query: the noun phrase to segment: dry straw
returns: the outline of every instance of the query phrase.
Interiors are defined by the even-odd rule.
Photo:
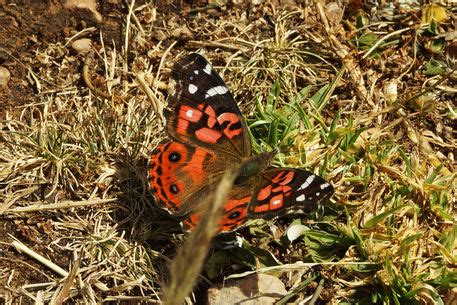
[[[207,254],[211,246],[211,242],[218,231],[219,227],[219,222],[222,217],[226,200],[239,171],[240,165],[227,169],[214,192],[205,198],[205,205],[201,220],[196,227],[188,237],[183,245],[178,249],[178,253],[171,265],[171,279],[169,284],[164,290],[163,304],[170,305],[182,305],[186,297],[190,295],[203,266]]]

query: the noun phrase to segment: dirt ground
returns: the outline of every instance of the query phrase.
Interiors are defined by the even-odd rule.
[[[40,63],[37,57],[37,50],[50,43],[64,42],[73,33],[87,27],[95,27],[103,30],[107,41],[121,45],[122,18],[125,8],[116,1],[108,1],[100,8],[100,12],[104,17],[103,23],[99,24],[89,9],[66,8],[63,3],[56,1],[36,1],[4,1],[1,7],[0,14],[0,64],[11,72],[11,80],[8,86],[0,88],[0,115],[4,119],[6,109],[10,110],[32,102],[36,101],[37,88],[31,82],[29,69],[36,70],[40,69]],[[75,65],[74,72],[79,71],[80,67]]]
[[[11,116],[21,112],[23,106],[39,101],[39,94],[37,86],[41,80],[33,79],[31,72],[40,70],[48,64],[40,60],[39,50],[45,49],[49,44],[64,43],[76,32],[89,27],[94,27],[103,31],[107,42],[120,46],[122,42],[123,17],[126,13],[126,7],[118,1],[108,1],[99,7],[99,12],[103,17],[103,22],[98,22],[89,8],[77,8],[65,6],[65,1],[24,1],[0,1],[0,66],[7,68],[12,74],[8,86],[0,87],[0,119],[5,121],[7,110]],[[53,219],[46,217],[32,217],[28,219],[0,218],[0,236],[7,237],[9,233],[17,236],[24,242],[34,244],[33,249],[39,253],[43,253],[58,265],[68,265],[69,259],[67,251],[50,250],[47,246],[54,238],[50,225]],[[19,287],[27,283],[35,283],[46,282],[50,279],[42,270],[42,266],[26,255],[10,251],[3,241],[0,245],[0,251],[2,258],[0,270],[15,270],[15,275],[10,278],[2,278],[2,284],[0,290],[4,289],[5,281],[14,287]],[[70,64],[68,74],[79,74],[82,68],[81,63]],[[44,85],[51,90],[60,84],[48,84]],[[93,39],[99,39],[94,34]],[[62,59],[66,54],[61,54]]]
[[[45,54],[41,52],[54,44],[63,44],[72,40],[72,36],[86,28],[93,28],[91,34],[85,36],[93,40],[93,45],[96,49],[101,47],[99,32],[103,32],[103,42],[106,47],[121,50],[125,33],[125,17],[128,13],[128,6],[122,1],[115,0],[96,3],[92,1],[42,1],[38,0],[10,1],[0,1],[0,66],[6,68],[12,76],[6,86],[0,86],[0,118],[2,123],[12,116],[19,116],[25,107],[39,102],[42,94],[58,92],[69,84],[79,87],[87,85],[80,76],[83,69],[84,59],[73,50],[61,54],[51,53]],[[22,243],[31,245],[32,250],[42,254],[57,265],[68,267],[70,260],[67,250],[52,249],[48,247],[56,237],[52,230],[52,223],[59,220],[51,214],[27,218],[19,217],[0,217],[0,285],[0,304],[3,300],[2,297],[11,293],[5,286],[18,288],[26,284],[48,282],[53,280],[43,270],[43,266],[29,256],[14,250],[4,242],[11,234],[18,238]],[[175,2],[158,2],[157,8],[162,19],[168,15],[179,16],[180,10],[188,10],[190,6],[179,1]],[[64,60],[70,54],[78,59],[59,72],[64,76],[75,75],[74,79],[66,80],[55,74],[58,62],[51,63],[47,59],[47,54],[57,61]],[[57,81],[51,82],[38,76],[48,68],[50,78]],[[22,297],[14,297],[13,303],[30,303]],[[15,270],[9,278],[3,272],[7,270]],[[135,5],[140,6],[149,2],[136,0]],[[145,46],[143,53],[147,52],[152,42]],[[200,5],[196,1],[193,5]]]

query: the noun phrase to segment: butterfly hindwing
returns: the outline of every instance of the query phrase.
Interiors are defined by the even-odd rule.
[[[263,172],[259,183],[255,191],[248,209],[248,218],[259,218],[270,219],[290,213],[309,213],[321,203],[330,197],[333,192],[333,187],[322,178],[310,172],[298,169],[290,168],[271,168]]]
[[[222,218],[220,219],[219,232],[227,232],[235,230],[238,228],[248,220],[248,206],[251,200],[252,190],[249,186],[235,186],[231,191],[225,204],[224,205],[224,212]],[[195,226],[199,220],[202,211],[195,211],[195,213],[191,214],[188,218],[183,221],[184,228],[187,230],[191,230]]]
[[[150,186],[152,190],[169,211],[176,215],[192,213],[194,209],[191,203],[195,201],[193,197],[198,197],[209,193],[212,180],[216,176],[218,171],[223,172],[224,168],[220,166],[215,155],[205,149],[174,141],[162,142],[152,153],[148,165],[148,177]],[[213,168],[215,173],[211,174],[206,172],[208,167]]]
[[[217,157],[209,151],[199,147],[195,147],[175,141],[167,141],[160,144],[152,153],[148,163],[148,177],[150,187],[158,199],[169,212],[183,220],[183,225],[186,230],[192,229],[198,221],[202,212],[199,203],[212,193],[219,182],[226,165],[219,162]],[[220,231],[230,231],[238,227],[247,220],[247,207],[251,200],[252,188],[245,185],[243,186],[236,186],[232,189],[224,206],[224,215],[220,223]]]
[[[251,156],[251,146],[246,124],[238,107],[225,83],[207,61],[204,57],[198,54],[191,54],[178,61],[174,66],[171,73],[174,84],[174,89],[168,100],[168,106],[164,113],[167,120],[167,133],[176,140],[196,146],[200,146],[218,152],[227,158],[237,161],[242,157]]]

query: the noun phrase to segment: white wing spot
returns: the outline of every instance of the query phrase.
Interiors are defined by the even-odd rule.
[[[198,87],[192,84],[189,84],[188,89],[189,93],[194,94],[198,89]]]
[[[330,184],[329,183],[325,183],[320,185],[320,189],[322,190],[330,186]]]
[[[211,74],[212,69],[210,64],[208,63],[203,70],[203,71],[209,75]]]
[[[273,205],[277,205],[281,203],[281,200],[278,199],[272,202]]]
[[[194,74],[198,75],[199,73],[199,71],[197,70],[192,71],[194,72]]]
[[[300,196],[296,198],[296,202],[297,201],[301,202],[305,200],[305,196],[306,195],[302,194]]]
[[[186,111],[186,115],[188,118],[192,118],[193,114],[193,110],[190,110],[190,109]]]
[[[224,86],[217,86],[208,90],[205,96],[205,98],[208,98],[215,95],[222,95],[228,92],[228,88]]]
[[[307,188],[314,180],[316,176],[314,175],[310,175],[300,187],[298,190],[303,190]]]
[[[315,195],[319,197],[320,196],[320,192],[317,192]]]

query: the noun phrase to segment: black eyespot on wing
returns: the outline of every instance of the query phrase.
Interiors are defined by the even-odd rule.
[[[178,186],[177,188],[176,184],[171,184],[170,187],[170,192],[174,194],[177,194],[179,191]]]
[[[169,161],[172,162],[176,162],[180,161],[181,157],[181,154],[177,152],[171,152],[168,157]]]
[[[234,212],[229,215],[230,220],[231,219],[236,219],[240,216],[240,212],[238,211],[236,211]]]

